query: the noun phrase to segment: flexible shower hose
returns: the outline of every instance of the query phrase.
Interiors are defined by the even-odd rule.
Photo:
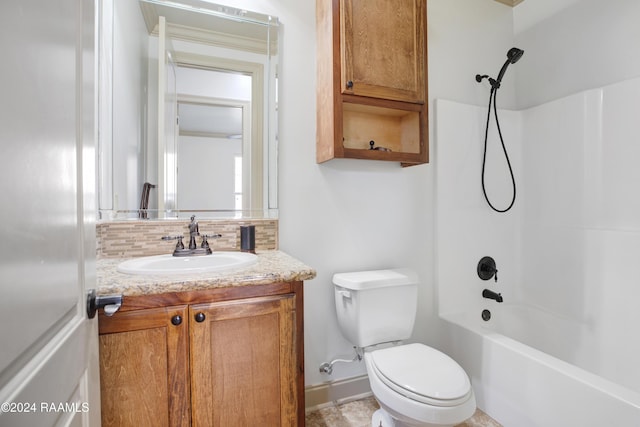
[[[512,168],[501,131],[499,123],[497,107],[496,106],[496,98],[497,90],[493,86],[490,92],[487,119],[486,124],[484,144],[484,149],[482,167],[482,188],[485,199],[491,208],[498,213],[503,213],[509,211],[514,205],[516,197],[516,185]],[[488,197],[485,186],[485,168],[487,151],[488,131],[491,114],[492,103],[493,101],[493,106],[497,130],[510,173],[513,191],[513,196],[511,202],[507,208],[502,210],[495,207],[491,202]]]

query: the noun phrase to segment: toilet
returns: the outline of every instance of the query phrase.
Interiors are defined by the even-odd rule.
[[[416,315],[418,278],[415,272],[407,269],[393,269],[342,273],[334,274],[333,281],[338,322],[342,333],[353,345],[364,349],[364,359],[372,391],[380,406],[372,418],[372,427],[435,426],[444,427],[459,424],[472,416],[476,408],[475,397],[467,374],[452,358],[437,350],[419,343],[404,344],[400,343],[411,336]]]

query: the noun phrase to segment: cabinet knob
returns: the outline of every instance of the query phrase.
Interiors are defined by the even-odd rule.
[[[182,322],[182,318],[180,315],[176,315],[171,318],[171,323],[175,326],[177,326],[181,324]]]
[[[206,317],[204,313],[200,312],[196,314],[195,317],[196,322],[200,323],[204,321]]]
[[[351,80],[347,81],[346,85],[347,89],[352,89],[353,87],[353,82],[354,81]]]

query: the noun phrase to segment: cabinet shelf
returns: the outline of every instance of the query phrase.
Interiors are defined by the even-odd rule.
[[[420,163],[421,145],[422,139],[421,116],[423,112],[422,106],[418,104],[402,104],[394,108],[343,102],[343,143],[344,157],[394,161],[399,161],[405,163]],[[370,149],[372,140],[374,149]]]

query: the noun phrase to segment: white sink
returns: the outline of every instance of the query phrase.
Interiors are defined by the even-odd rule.
[[[255,254],[244,252],[229,252],[219,251],[209,255],[193,256],[175,257],[170,254],[154,256],[135,258],[120,263],[117,268],[117,271],[129,274],[185,274],[196,273],[217,272],[229,269],[244,268],[252,265],[256,263],[258,258]]]

